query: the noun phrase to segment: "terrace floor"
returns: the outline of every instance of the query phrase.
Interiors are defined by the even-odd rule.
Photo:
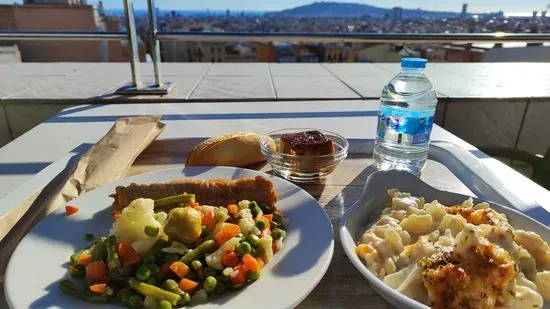
[[[166,96],[143,96],[123,97],[112,94],[116,89],[130,81],[130,69],[127,63],[12,63],[0,65],[0,145],[4,145],[50,117],[63,108],[79,104],[102,104],[126,102],[186,102],[253,101],[263,105],[271,101],[318,100],[358,100],[378,98],[383,87],[399,70],[399,63],[324,63],[320,64],[292,63],[162,63],[163,80],[176,83],[175,88]],[[477,146],[498,146],[515,147],[535,153],[544,153],[550,145],[546,132],[550,132],[550,122],[546,121],[550,116],[550,63],[429,63],[426,73],[438,92],[440,100],[436,116],[437,123],[453,133]],[[141,67],[141,75],[144,81],[153,81],[152,65],[143,63]]]

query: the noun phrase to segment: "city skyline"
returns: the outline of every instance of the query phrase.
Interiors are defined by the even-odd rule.
[[[468,11],[473,13],[480,12],[491,12],[502,10],[505,12],[518,12],[529,13],[535,10],[540,12],[545,9],[550,2],[550,0],[539,0],[529,1],[527,5],[525,1],[519,0],[476,0],[470,1],[454,0],[442,2],[438,0],[423,0],[419,6],[419,0],[375,0],[361,1],[339,0],[332,0],[329,2],[343,2],[367,4],[380,7],[389,8],[396,6],[407,8],[414,8],[421,7],[422,9],[440,11],[460,11],[461,7],[464,2],[468,3]],[[185,0],[157,0],[156,3],[159,8],[167,10],[171,9],[180,10],[204,10],[208,9],[215,10],[229,9],[238,10],[261,10],[259,11],[280,10],[290,8],[311,3],[316,1],[310,0],[220,0],[207,1]],[[103,1],[105,9],[117,9],[121,8],[122,0],[118,1],[107,0]],[[146,9],[146,0],[135,0],[134,5],[135,9]],[[0,4],[5,4],[22,3],[21,0],[16,1],[12,0],[0,0]],[[97,4],[99,0],[88,0],[88,4]]]

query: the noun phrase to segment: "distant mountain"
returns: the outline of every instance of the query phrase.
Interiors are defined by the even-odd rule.
[[[309,4],[272,13],[279,16],[296,17],[355,17],[367,15],[374,17],[382,17],[386,14],[391,14],[392,9],[382,8],[364,4],[354,3],[328,2],[316,2]],[[418,9],[403,9],[402,14],[403,18],[437,18],[456,17],[460,13],[454,12],[429,11]]]

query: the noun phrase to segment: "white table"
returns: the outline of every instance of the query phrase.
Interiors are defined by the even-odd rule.
[[[232,131],[254,131],[260,133],[266,133],[272,130],[288,127],[315,127],[337,132],[350,139],[373,139],[375,135],[376,117],[379,102],[372,100],[366,101],[329,101],[218,103],[149,104],[89,105],[70,108],[36,127],[0,150],[0,216],[8,211],[15,201],[24,199],[52,178],[62,166],[63,160],[69,152],[80,152],[103,136],[118,117],[130,115],[143,115],[156,114],[163,115],[163,122],[167,124],[159,139],[166,139],[208,137]],[[511,191],[521,199],[533,204],[538,204],[550,212],[550,192],[539,186],[510,168],[492,158],[483,158],[478,160],[479,166],[491,170],[499,179],[506,179],[501,189]],[[451,142],[466,150],[476,152],[475,147],[435,125],[431,140]],[[57,163],[40,171],[49,164],[57,161]],[[0,307],[5,308],[0,301]]]

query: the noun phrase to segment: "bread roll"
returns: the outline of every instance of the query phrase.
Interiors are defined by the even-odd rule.
[[[196,146],[187,157],[186,165],[191,166],[225,166],[242,167],[261,162],[266,160],[261,152],[260,145],[261,136],[255,133],[249,132],[237,132],[214,137],[207,140]],[[274,151],[276,150],[275,142],[269,137],[269,148]]]

